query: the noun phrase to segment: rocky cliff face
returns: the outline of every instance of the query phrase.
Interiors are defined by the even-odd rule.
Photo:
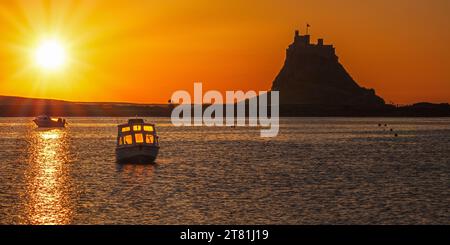
[[[310,44],[310,35],[301,36],[296,31],[295,40],[288,48],[284,66],[273,82],[272,91],[280,91],[280,104],[328,105],[368,106],[373,107],[386,105],[384,100],[375,94],[374,90],[361,87],[355,82],[345,69],[339,62],[332,45],[324,45],[321,38],[317,44]]]

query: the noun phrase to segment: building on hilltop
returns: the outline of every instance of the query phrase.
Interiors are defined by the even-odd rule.
[[[312,54],[321,56],[327,58],[338,60],[338,58],[335,53],[335,49],[333,45],[325,45],[322,38],[318,39],[317,44],[312,44],[310,40],[311,36],[309,35],[300,35],[299,29],[295,31],[294,41],[287,50],[287,56],[301,54],[307,55],[308,54]]]
[[[300,35],[300,31],[295,31],[294,41],[289,46],[286,51],[286,59],[283,67],[275,79],[272,86],[272,91],[280,91],[280,104],[327,105],[334,106],[338,105],[361,106],[373,107],[385,105],[384,99],[376,95],[375,90],[364,88],[358,85],[346,70],[340,63],[333,45],[325,45],[323,39],[318,39],[317,44],[311,44],[311,35]]]

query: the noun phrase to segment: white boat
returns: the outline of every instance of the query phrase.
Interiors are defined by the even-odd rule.
[[[116,158],[118,163],[152,163],[156,160],[159,150],[159,141],[154,124],[145,123],[143,119],[129,119],[127,124],[118,125],[118,131],[116,151]]]
[[[42,115],[37,117],[32,121],[39,127],[43,127],[47,128],[54,127],[65,127],[66,123],[66,120],[62,118],[52,118],[46,115]]]

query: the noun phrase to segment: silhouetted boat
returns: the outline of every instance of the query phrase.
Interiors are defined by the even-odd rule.
[[[66,123],[66,120],[62,118],[52,118],[46,115],[42,115],[37,117],[32,121],[39,127],[43,127],[47,128],[54,127],[65,127]]]
[[[159,141],[154,124],[145,123],[143,119],[129,119],[127,124],[118,125],[118,133],[116,151],[116,158],[119,163],[152,163],[156,160],[159,150]]]

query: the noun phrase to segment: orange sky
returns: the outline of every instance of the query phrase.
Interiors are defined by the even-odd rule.
[[[80,101],[124,101],[148,103],[165,103],[175,90],[192,90],[193,82],[202,81],[204,89],[229,90],[268,90],[283,63],[287,46],[292,42],[294,29],[299,28],[303,31],[306,22],[311,23],[313,39],[323,37],[327,43],[335,44],[340,60],[361,86],[374,88],[388,102],[405,104],[419,101],[450,102],[450,0],[399,0],[393,1],[383,0],[369,1],[347,0],[245,1],[239,0],[217,1],[206,0],[126,1],[24,0],[20,1],[2,0],[0,4],[0,95],[52,98]],[[47,72],[37,69],[30,57],[39,41],[46,37],[57,37],[66,47],[70,61],[61,71]]]

